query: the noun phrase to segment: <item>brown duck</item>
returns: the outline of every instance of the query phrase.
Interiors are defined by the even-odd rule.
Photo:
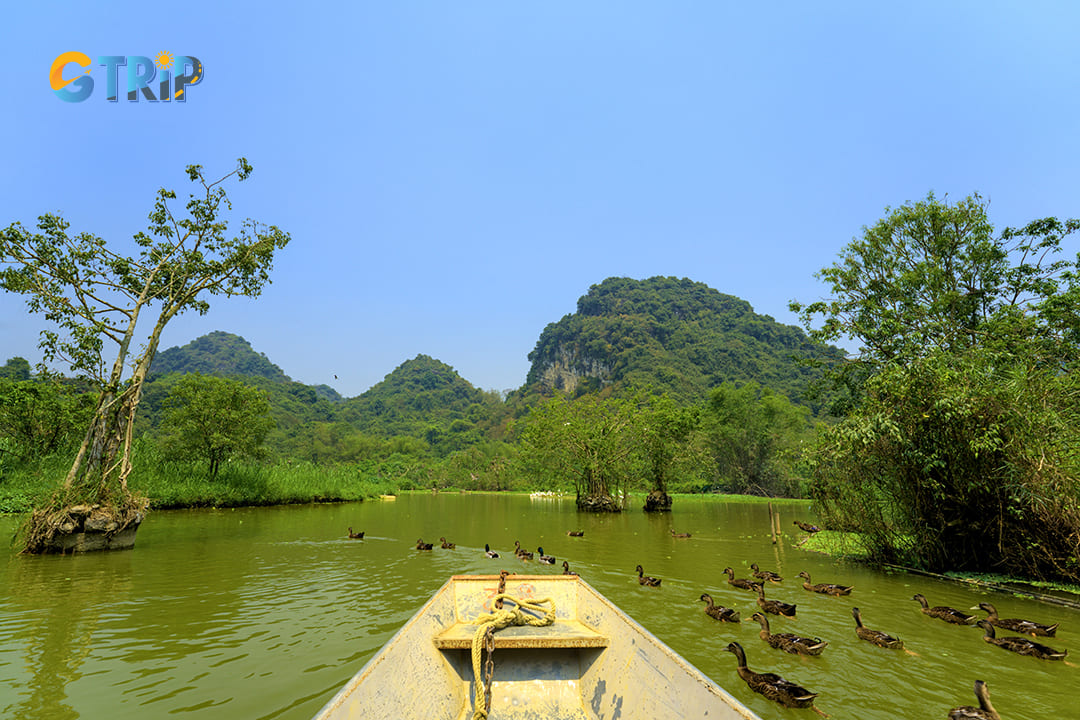
[[[852,608],[852,613],[856,623],[856,633],[859,638],[867,641],[879,647],[891,649],[904,649],[904,645],[903,641],[884,632],[867,628],[863,625],[859,608]]]
[[[719,606],[715,605],[712,597],[708,594],[703,593],[700,597],[701,600],[706,602],[705,613],[711,617],[719,621],[736,623],[740,622],[740,614],[734,609],[723,606]]]
[[[818,526],[808,523],[803,522],[795,519],[794,524],[804,531],[810,533],[815,533],[821,530]]]
[[[771,633],[768,619],[762,612],[755,612],[751,617],[761,625],[759,636],[772,647],[793,654],[800,654],[814,656],[820,655],[829,643],[818,638],[807,638],[791,633]]]
[[[763,583],[741,578],[736,579],[734,576],[734,571],[732,567],[727,567],[722,571],[728,575],[728,583],[733,586],[740,589],[756,592],[758,588],[762,587]]]
[[[765,598],[763,587],[758,586],[756,591],[758,595],[757,603],[765,612],[792,618],[796,617],[796,605],[783,602],[776,600],[769,600]]]
[[[948,715],[948,720],[1001,720],[999,715],[990,702],[988,688],[985,682],[981,680],[975,680],[974,693],[979,702],[979,707],[963,706],[953,708]]]
[[[456,549],[456,543],[452,543],[447,541],[446,537],[440,537],[441,545],[441,549]]]
[[[578,573],[570,570],[568,562],[564,560],[562,564],[563,570],[563,575],[567,575],[576,576],[579,574]]]
[[[354,533],[352,527],[348,527],[348,537],[351,539],[363,539],[366,531],[362,531],[359,533]]]
[[[989,603],[980,603],[977,607],[989,613],[986,620],[995,626],[1022,634],[1036,636],[1054,637],[1060,623],[1049,625],[1017,618],[999,618],[996,608]]]
[[[750,689],[786,707],[799,708],[811,707],[818,694],[810,692],[805,688],[774,673],[757,673],[747,668],[745,652],[739,643],[732,642],[724,649],[735,654],[738,662],[738,675],[746,682]]]
[[[921,607],[921,612],[931,617],[937,618],[952,624],[967,625],[974,624],[977,618],[950,607],[942,606],[929,607],[927,599],[921,594],[915,594],[912,598],[920,603]]]
[[[755,578],[759,580],[777,583],[782,582],[783,577],[776,573],[768,570],[761,570],[757,563],[752,563],[750,567]]]
[[[1009,636],[997,638],[993,627],[987,620],[981,620],[976,624],[984,630],[984,641],[1020,655],[1025,655],[1047,660],[1063,660],[1069,651],[1059,651],[1024,637]]]
[[[423,543],[422,538],[417,540],[416,547],[417,550],[430,550],[434,547],[432,543]]]
[[[643,575],[643,568],[640,564],[636,566],[635,570],[638,574],[638,580],[640,585],[654,587],[660,586],[661,582],[661,579],[649,576]]]
[[[802,585],[804,589],[814,592],[834,596],[842,596],[851,594],[853,587],[830,583],[821,583],[813,584],[809,573],[802,571],[797,575],[805,579]]]

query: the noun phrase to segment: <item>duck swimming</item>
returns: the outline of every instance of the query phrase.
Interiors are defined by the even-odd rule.
[[[810,574],[802,570],[798,576],[806,579],[802,584],[803,588],[810,591],[833,596],[838,596],[849,595],[854,586],[845,586],[837,584],[827,583],[822,583],[812,584]]]
[[[912,599],[917,600],[921,606],[921,612],[931,617],[937,618],[953,624],[968,625],[974,624],[976,617],[972,615],[968,615],[956,609],[945,606],[941,606],[929,607],[927,600],[922,594],[915,594]]]
[[[487,558],[495,559],[500,557],[499,553],[490,549],[489,544],[485,543],[485,554]]]
[[[705,613],[716,620],[735,623],[740,622],[740,616],[738,612],[731,608],[715,605],[712,597],[708,594],[703,593],[700,597],[701,600],[706,602]]]
[[[728,575],[728,583],[737,588],[754,592],[759,588],[763,586],[763,582],[757,582],[741,578],[736,579],[734,576],[734,571],[732,567],[727,567],[722,571]]]
[[[861,639],[870,642],[879,647],[891,649],[903,649],[904,645],[903,641],[884,632],[867,628],[862,623],[860,610],[857,607],[852,609],[852,614],[856,622],[856,634]]]
[[[767,600],[764,595],[764,590],[762,586],[758,586],[756,590],[758,596],[757,603],[765,612],[792,618],[796,617],[796,605],[775,600]]]
[[[738,662],[738,674],[747,684],[751,689],[767,698],[787,707],[798,708],[810,707],[818,694],[810,692],[805,688],[785,679],[774,673],[757,673],[747,668],[745,652],[739,643],[732,642],[724,649],[735,654]]]
[[[535,553],[526,550],[521,547],[519,541],[515,540],[515,555],[519,558],[525,560],[529,560],[533,559]]]
[[[975,680],[974,691],[981,707],[963,706],[953,708],[948,715],[948,720],[1001,720],[999,715],[990,702],[988,688],[985,682],[981,680]]]
[[[812,533],[820,532],[821,529],[817,526],[812,524],[803,522],[795,519],[794,524],[796,525],[805,532]]]
[[[1049,625],[1027,620],[1015,618],[999,618],[996,608],[991,603],[981,603],[976,607],[987,612],[988,616],[985,620],[998,627],[1027,635],[1036,636],[1054,637],[1060,623]]]
[[[542,547],[538,547],[537,551],[539,562],[545,564],[554,565],[556,561],[555,556],[545,555]]]
[[[636,566],[635,570],[638,574],[638,580],[640,585],[652,587],[658,587],[662,583],[661,579],[644,575],[642,566],[640,564]]]
[[[755,612],[751,617],[761,625],[759,636],[772,647],[793,654],[800,654],[814,656],[820,655],[829,643],[818,638],[807,638],[791,633],[771,633],[768,618],[762,612]]]
[[[422,539],[418,539],[416,545],[416,550],[430,550],[434,547],[432,543],[423,543]]]
[[[778,583],[782,581],[783,577],[774,572],[760,569],[757,563],[752,563],[750,567],[755,578],[760,580]]]
[[[1007,636],[998,638],[995,633],[994,626],[986,620],[981,620],[976,624],[984,630],[984,641],[1020,655],[1025,655],[1047,660],[1063,660],[1069,651],[1059,651],[1024,637]]]
[[[578,531],[567,531],[567,535],[573,537],[583,537],[584,533],[583,529]]]
[[[577,576],[578,573],[570,570],[569,567],[568,561],[564,561],[562,564],[563,570],[563,575],[570,575]]]
[[[682,533],[678,533],[673,529],[671,529],[670,532],[673,538],[691,538],[691,533],[686,532]]]
[[[348,527],[348,537],[351,539],[363,539],[366,531],[362,531],[359,533],[354,533],[352,527]]]
[[[440,537],[441,545],[441,549],[456,549],[456,543],[452,543],[447,541],[445,537]]]

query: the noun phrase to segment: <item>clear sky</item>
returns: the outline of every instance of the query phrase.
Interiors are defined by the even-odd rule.
[[[685,276],[751,302],[756,311],[795,325],[788,300],[813,301],[826,293],[813,275],[888,207],[926,196],[983,194],[998,228],[1045,216],[1076,217],[1080,167],[1080,5],[1072,2],[630,2],[391,1],[258,3],[186,1],[178,3],[23,2],[6,6],[0,30],[0,60],[6,72],[0,111],[0,228],[18,220],[31,227],[42,212],[61,212],[75,230],[95,233],[124,248],[145,223],[158,187],[189,191],[184,166],[195,162],[222,176],[244,155],[256,168],[250,180],[230,187],[237,222],[247,217],[280,226],[293,235],[260,299],[217,299],[207,316],[185,315],[171,323],[161,348],[182,344],[213,330],[237,332],[299,382],[329,384],[348,397],[359,394],[419,352],[439,358],[483,390],[517,388],[525,381],[529,354],[544,326],[574,311],[577,298],[607,277]],[[90,56],[184,54],[201,60],[205,74],[183,103],[106,101],[105,67],[91,67],[96,89],[84,102],[63,102],[50,88],[49,67],[67,50]],[[42,321],[27,314],[22,298],[0,293],[0,362],[17,354],[36,362]]]

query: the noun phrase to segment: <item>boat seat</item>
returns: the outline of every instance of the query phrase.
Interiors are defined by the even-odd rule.
[[[609,639],[576,620],[558,619],[553,625],[541,627],[529,626],[510,626],[497,631],[494,636],[496,649],[511,648],[546,649],[551,648],[597,648],[608,647]],[[471,649],[473,637],[477,628],[475,623],[456,622],[434,638],[435,647],[441,650],[454,649]]]

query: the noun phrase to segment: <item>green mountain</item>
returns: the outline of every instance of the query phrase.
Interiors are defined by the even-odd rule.
[[[821,370],[798,362],[795,358],[807,358],[831,364],[845,356],[840,348],[823,349],[814,345],[799,327],[782,325],[769,316],[756,314],[749,303],[685,278],[655,277],[645,280],[612,277],[593,287],[578,302],[576,312],[546,326],[529,358],[532,363],[525,386],[543,391],[560,390],[573,393],[611,387],[615,389],[653,385],[689,402],[704,397],[708,390],[726,381],[742,382],[753,381],[782,393],[797,402],[810,405],[808,392],[812,383],[820,378]]]
[[[237,335],[221,331],[215,331],[196,339],[181,347],[172,347],[157,354],[151,367],[150,375],[165,375],[171,373],[188,373],[197,372],[205,375],[259,377],[278,382],[290,382],[290,378],[263,354],[255,352],[248,341]]]
[[[479,390],[462,378],[452,367],[423,354],[405,362],[363,394],[345,401],[340,412],[340,418],[365,433],[380,437],[405,435],[424,438],[433,446],[459,447],[480,439],[477,429],[495,413],[502,400],[496,395]]]

